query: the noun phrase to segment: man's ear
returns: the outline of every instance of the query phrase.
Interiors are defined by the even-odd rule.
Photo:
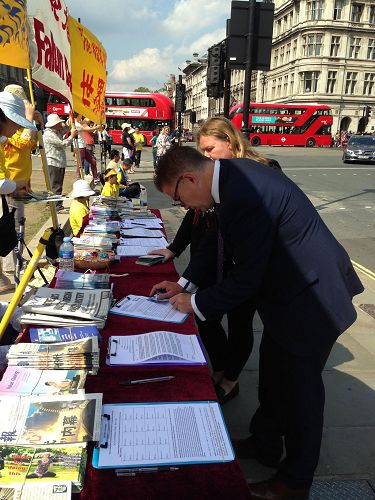
[[[185,180],[194,184],[196,184],[198,180],[198,176],[197,176],[196,172],[192,171],[190,172],[185,172],[184,174],[184,178]]]

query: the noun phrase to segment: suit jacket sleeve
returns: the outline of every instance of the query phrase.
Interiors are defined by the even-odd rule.
[[[178,230],[172,243],[168,247],[169,250],[173,252],[176,257],[179,257],[188,246],[191,242],[192,233],[194,216],[194,210],[190,209],[187,212]]]

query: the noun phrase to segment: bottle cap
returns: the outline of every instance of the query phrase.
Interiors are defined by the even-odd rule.
[[[71,238],[69,237],[64,237],[63,240],[64,243],[67,243],[71,241]]]

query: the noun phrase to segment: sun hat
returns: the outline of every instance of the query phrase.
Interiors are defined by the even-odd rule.
[[[0,108],[8,119],[19,125],[20,127],[34,130],[38,130],[32,123],[25,118],[25,106],[23,100],[19,97],[9,92],[2,91],[4,92],[0,92]]]
[[[118,172],[116,170],[112,169],[110,170],[106,173],[105,172],[104,178],[106,179],[113,175],[118,175]]]
[[[54,113],[47,115],[47,121],[45,125],[45,127],[52,127],[60,123],[64,123],[64,120],[60,118],[58,114]]]
[[[22,86],[15,84],[8,84],[3,90],[19,97],[23,100],[28,100],[24,89]]]
[[[73,183],[73,189],[71,195],[72,198],[87,197],[97,194],[91,188],[88,182],[82,179],[79,179]]]
[[[122,130],[124,130],[126,128],[131,128],[131,124],[127,123],[128,122],[124,122],[121,126]]]

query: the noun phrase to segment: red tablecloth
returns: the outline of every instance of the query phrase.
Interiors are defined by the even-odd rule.
[[[86,393],[103,392],[103,403],[184,401],[215,400],[216,396],[207,366],[168,367],[164,366],[129,368],[131,367],[110,367],[106,365],[106,358],[108,339],[111,335],[125,335],[143,333],[158,330],[168,330],[187,334],[196,333],[196,327],[191,316],[182,324],[171,324],[110,314],[102,333],[100,368],[97,376],[88,376],[86,384]],[[82,500],[107,499],[164,500],[173,498],[194,500],[213,499],[249,499],[249,494],[245,479],[237,460],[229,463],[189,465],[183,466],[177,472],[161,472],[133,477],[116,477],[113,470],[95,469],[91,464],[91,444],[86,473],[85,487],[80,495]],[[115,299],[119,299],[128,294],[148,295],[153,284],[165,279],[173,282],[178,278],[173,263],[159,264],[149,267],[137,265],[134,258],[124,258],[120,264],[111,265],[111,273],[130,273],[127,277],[113,278]],[[118,385],[120,381],[135,378],[147,378],[151,376],[175,375],[174,380],[131,387]]]

